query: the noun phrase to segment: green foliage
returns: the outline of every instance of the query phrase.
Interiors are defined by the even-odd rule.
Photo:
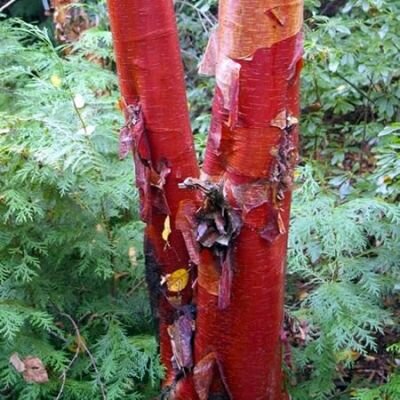
[[[396,122],[388,126],[379,133],[379,145],[376,150],[377,162],[377,167],[374,176],[376,178],[377,188],[377,192],[383,196],[395,201],[399,199],[400,191],[400,123]]]
[[[191,114],[191,119],[195,142],[199,157],[201,162],[205,147],[206,137],[210,123],[211,107],[211,101],[215,83],[214,79],[202,76],[198,74],[198,67],[204,53],[210,34],[214,30],[217,23],[217,0],[200,0],[196,1],[176,0],[176,7],[182,50],[183,59],[186,73],[186,79],[188,86],[188,98]]]
[[[352,397],[352,399],[359,400],[372,400],[391,399],[395,399],[399,397],[400,391],[400,375],[394,375],[387,383],[373,389],[362,389],[357,391]]]
[[[367,388],[355,390],[353,394],[352,399],[357,400],[370,400],[391,399],[395,399],[399,397],[400,391],[400,375],[398,371],[393,374],[388,382],[384,384],[374,388]],[[400,342],[388,347],[387,350],[397,356],[400,354]]]
[[[333,18],[318,14],[320,10],[315,4],[308,10],[305,29],[305,63],[302,92],[304,113],[302,118],[303,134],[305,139],[304,148],[306,154],[318,159],[326,165],[332,164],[333,174],[343,176],[349,179],[357,179],[369,161],[364,153],[375,144],[378,132],[399,118],[400,92],[398,65],[400,59],[397,39],[400,32],[399,14],[400,5],[397,1],[347,1],[343,9],[339,8]],[[346,165],[346,158],[351,153],[355,160],[351,165]],[[318,104],[317,110],[312,113],[309,109]]]
[[[313,177],[312,170],[309,166],[300,170],[300,187],[295,193],[289,250],[289,263],[290,283],[294,285],[300,280],[305,282],[301,299],[294,302],[289,309],[292,316],[302,321],[307,321],[309,331],[306,345],[303,350],[296,349],[295,354],[298,364],[298,374],[293,393],[295,399],[328,398],[336,389],[336,379],[340,378],[338,363],[348,368],[353,365],[354,357],[363,357],[378,352],[377,336],[383,333],[385,327],[393,327],[395,323],[389,311],[383,305],[384,298],[394,293],[400,276],[398,265],[400,244],[400,208],[379,199],[369,198],[354,198],[344,202],[334,193],[328,190],[323,190]]]
[[[99,28],[86,33],[69,57],[60,57],[61,49],[54,48],[46,32],[18,20],[0,21],[0,260],[0,398],[5,399],[54,399],[61,390],[65,399],[100,399],[103,390],[109,399],[143,399],[146,392],[157,386],[162,373],[158,360],[156,343],[151,334],[150,314],[143,278],[142,226],[137,217],[137,194],[133,187],[131,160],[119,161],[117,157],[117,131],[122,122],[122,116],[116,106],[118,91],[114,72],[103,66],[112,65],[110,33]],[[23,357],[33,355],[42,359],[48,370],[50,381],[43,385],[26,384],[7,362],[15,351]],[[101,63],[88,61],[88,55],[103,58]],[[81,345],[80,336],[86,345]]]
[[[303,72],[302,105],[303,166],[299,169],[298,189],[294,196],[292,225],[289,245],[288,312],[291,317],[302,322],[307,327],[304,341],[292,347],[294,367],[289,374],[294,399],[397,399],[400,395],[394,357],[386,348],[398,333],[398,318],[395,308],[398,303],[399,259],[399,230],[398,181],[399,174],[398,127],[400,92],[398,70],[399,54],[397,40],[399,33],[399,3],[386,1],[361,1],[331,2],[309,1],[306,5],[305,46],[305,67]],[[381,377],[371,377],[367,370],[375,370]],[[330,4],[329,17],[324,14]]]

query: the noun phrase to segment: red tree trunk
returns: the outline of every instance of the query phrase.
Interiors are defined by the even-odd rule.
[[[183,71],[172,1],[168,0],[109,0],[108,4],[114,43],[119,80],[127,123],[121,132],[121,152],[123,156],[133,146],[136,169],[136,182],[139,189],[142,219],[147,223],[145,235],[145,249],[147,276],[154,313],[159,320],[159,333],[161,352],[161,360],[166,369],[166,385],[171,385],[176,375],[170,361],[173,355],[170,338],[167,329],[177,319],[177,308],[190,303],[192,295],[189,284],[178,296],[160,285],[161,277],[188,266],[188,255],[180,232],[175,229],[174,220],[181,199],[194,198],[195,193],[179,189],[177,184],[189,176],[197,177],[198,173],[188,113]],[[171,234],[164,232],[166,241],[162,238],[167,215],[171,225]]]
[[[215,37],[211,39],[202,67],[205,72],[216,72],[217,86],[213,107],[213,118],[203,171],[214,181],[222,181],[226,198],[232,208],[240,210],[244,222],[239,237],[234,241],[233,274],[230,305],[224,310],[218,310],[218,300],[199,279],[196,349],[196,359],[200,360],[211,352],[216,354],[228,392],[233,399],[281,400],[286,397],[282,386],[280,337],[282,325],[285,264],[290,207],[292,174],[297,155],[297,118],[299,114],[299,77],[302,49],[302,1],[240,0],[222,0],[220,4],[219,26]],[[214,383],[209,394],[217,394],[224,385]],[[210,269],[210,264],[203,264],[199,266],[199,277],[204,269]]]
[[[186,186],[202,190],[206,194],[200,204],[194,192],[180,191],[177,185],[187,177],[197,177],[198,172],[195,161],[187,113],[182,70],[171,0],[109,0],[110,12],[122,92],[126,105],[127,125],[121,132],[122,153],[127,145],[134,145],[137,182],[141,194],[142,216],[146,222],[147,266],[154,307],[160,314],[160,336],[162,361],[167,368],[167,386],[179,377],[179,370],[183,377],[169,398],[176,400],[234,399],[239,400],[284,400],[286,396],[282,383],[280,334],[282,326],[284,279],[293,169],[297,158],[297,119],[299,112],[298,97],[302,47],[302,0],[220,0],[219,29],[211,40],[202,69],[216,74],[217,85],[213,108],[213,118],[207,148],[204,171],[213,185],[204,180],[185,181]],[[189,353],[190,362],[184,365],[191,346],[187,315],[171,305],[171,293],[166,290],[160,292],[160,276],[185,267],[189,264],[185,243],[192,262],[198,264],[195,302],[197,306],[196,332],[194,338],[194,357]],[[172,232],[167,247],[162,237],[166,215],[171,216]],[[181,307],[193,301],[191,290],[186,287],[182,294]],[[171,356],[182,360],[177,368],[171,364]]]

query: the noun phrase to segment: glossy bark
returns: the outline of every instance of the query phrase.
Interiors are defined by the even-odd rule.
[[[239,237],[234,244],[234,273],[230,307],[219,311],[216,297],[205,287],[199,286],[196,346],[196,360],[201,359],[212,351],[218,355],[232,399],[280,400],[286,398],[283,387],[280,336],[282,325],[285,265],[291,194],[291,177],[296,159],[298,135],[297,120],[299,113],[299,75],[301,64],[302,38],[300,30],[302,18],[302,1],[225,0],[220,3],[220,23],[211,54],[203,67],[206,71],[214,69],[217,76],[217,87],[213,107],[213,118],[203,171],[214,181],[222,181],[228,202],[234,208],[241,210],[244,224]],[[222,392],[218,376],[209,395]],[[207,265],[199,265],[199,276],[202,270]]]
[[[216,74],[217,82],[212,121],[204,166],[204,171],[210,180],[219,183],[225,197],[218,210],[207,192],[203,202],[199,202],[196,192],[177,188],[186,177],[198,177],[189,124],[177,36],[171,0],[108,0],[121,89],[126,105],[128,125],[132,128],[137,180],[141,196],[141,212],[146,223],[146,260],[153,305],[160,317],[160,337],[162,362],[167,368],[166,385],[171,384],[177,375],[171,363],[172,352],[168,329],[176,320],[176,310],[165,298],[171,294],[160,291],[159,276],[189,265],[188,250],[192,261],[198,264],[198,278],[194,295],[188,287],[183,291],[182,304],[195,303],[197,307],[196,330],[194,340],[193,368],[187,368],[170,396],[174,400],[234,399],[239,400],[282,400],[286,398],[282,377],[280,336],[283,316],[283,299],[287,236],[290,214],[292,176],[297,156],[299,101],[299,78],[302,50],[302,0],[220,0],[219,30],[211,40],[202,69]],[[210,245],[207,249],[195,243],[200,231],[230,228],[229,245]],[[179,221],[181,232],[175,229],[177,209],[184,205],[194,215],[196,209],[202,209],[192,219],[187,212]],[[171,216],[172,232],[167,245],[161,236],[167,214]],[[238,214],[242,222],[240,233],[231,228]],[[141,106],[136,109],[134,119],[129,113],[129,106]]]
[[[188,266],[188,255],[180,233],[174,226],[175,217],[180,201],[185,198],[195,198],[195,193],[179,189],[177,184],[189,176],[197,176],[198,172],[189,120],[182,63],[180,53],[175,18],[172,1],[158,0],[109,0],[108,4],[121,92],[128,122],[132,117],[129,113],[129,106],[140,106],[144,125],[140,138],[133,138],[133,143],[136,162],[136,176],[141,198],[141,214],[146,223],[145,244],[147,275],[155,315],[159,320],[159,333],[162,363],[166,368],[166,384],[170,384],[176,376],[171,363],[172,351],[167,326],[172,324],[176,318],[176,309],[165,299],[170,295],[159,285],[162,276]],[[170,214],[171,232],[167,242],[162,239],[166,214]],[[182,305],[190,303],[192,295],[190,285],[182,293]],[[166,175],[164,184],[159,175]],[[150,185],[142,180],[153,180]],[[131,123],[133,130],[139,125]]]

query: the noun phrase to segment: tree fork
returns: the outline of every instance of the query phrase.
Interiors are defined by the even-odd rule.
[[[282,326],[284,279],[293,169],[297,160],[299,78],[302,50],[302,0],[220,0],[219,28],[210,41],[202,67],[204,72],[215,74],[217,83],[212,120],[204,167],[207,179],[199,180],[190,133],[176,31],[171,2],[134,0],[122,2],[109,1],[122,94],[125,100],[126,125],[121,132],[121,152],[133,145],[136,168],[136,178],[141,196],[141,214],[146,223],[146,255],[149,285],[152,289],[154,307],[160,314],[161,359],[167,369],[167,384],[173,384],[169,399],[179,400],[236,399],[282,400],[287,397],[282,384],[280,335]],[[196,293],[197,314],[193,356],[191,352],[191,317],[185,312],[179,315],[158,286],[159,277],[189,263],[185,245],[192,263],[198,266]],[[181,230],[182,236],[174,228],[167,248],[162,238],[166,215],[171,216],[172,227]],[[177,191],[178,183],[184,181],[183,188],[199,189],[204,195],[200,204],[195,191]],[[192,302],[192,293],[186,288],[183,292],[183,306]],[[178,370],[171,362],[171,356],[181,361]]]

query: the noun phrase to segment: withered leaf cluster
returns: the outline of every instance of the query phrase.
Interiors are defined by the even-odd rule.
[[[13,353],[10,358],[10,362],[13,366],[17,372],[21,373],[25,381],[29,383],[35,383],[42,384],[48,382],[49,378],[45,367],[42,361],[37,357],[29,356],[23,359],[21,359],[18,353]]]
[[[83,32],[97,24],[96,19],[91,19],[78,0],[51,0],[51,7],[53,11],[53,19],[55,26],[55,34],[57,42],[66,43],[72,43],[77,41]]]
[[[190,221],[194,225],[182,224],[183,234],[188,248],[189,254],[195,249],[199,251],[198,244],[201,247],[210,249],[216,258],[220,271],[220,275],[218,295],[218,302],[219,308],[224,309],[230,305],[231,288],[234,270],[233,255],[234,248],[233,243],[235,239],[239,234],[242,226],[242,220],[240,211],[232,208],[227,202],[224,195],[222,185],[196,179],[192,178],[187,178],[180,187],[200,190],[204,196],[202,204],[196,211]],[[187,208],[187,211],[193,211],[193,208]],[[189,221],[190,216],[186,216],[186,221]]]

